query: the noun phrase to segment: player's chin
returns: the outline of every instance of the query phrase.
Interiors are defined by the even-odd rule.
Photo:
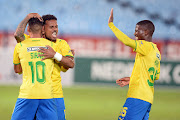
[[[53,41],[56,41],[57,38],[55,37],[51,37],[52,42]]]

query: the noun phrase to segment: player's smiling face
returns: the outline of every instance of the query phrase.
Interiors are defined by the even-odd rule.
[[[52,41],[56,41],[57,36],[58,32],[58,27],[57,20],[48,20],[45,22],[44,29],[46,39],[48,39]]]
[[[135,31],[134,36],[135,34],[135,39],[138,40],[144,40],[145,38],[145,33],[144,28],[140,25],[136,25]]]

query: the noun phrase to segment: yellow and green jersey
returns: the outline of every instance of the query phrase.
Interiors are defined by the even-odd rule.
[[[64,66],[60,67],[59,67],[58,63],[55,63],[52,75],[53,87],[53,92],[54,98],[62,98],[63,96],[63,92],[62,88],[61,79],[60,72],[63,71],[65,72],[67,70],[62,67]],[[59,39],[57,39],[56,42],[57,48],[57,52],[61,54],[63,56],[71,56],[73,57],[71,50],[71,49],[65,40]]]
[[[113,22],[109,23],[109,26],[119,40],[123,42],[124,44],[133,48],[136,53],[136,56],[134,65],[132,73],[130,79],[129,88],[127,96],[127,98],[135,98],[143,100],[148,102],[152,104],[153,103],[154,89],[154,81],[158,79],[159,79],[160,68],[160,64],[161,56],[156,44],[152,43],[153,42],[148,42],[144,40],[133,40],[120,31],[119,29],[115,27],[113,23],[111,23]]]
[[[42,57],[39,57],[38,55],[43,53],[37,52],[37,51],[39,47],[43,47],[46,48],[46,45],[52,46],[55,51],[56,49],[56,45],[50,41],[43,38],[29,38],[17,44],[14,51],[13,59],[13,63],[16,64],[21,64],[23,73],[23,81],[21,86],[20,89],[18,98],[35,99],[48,99],[53,98],[52,89],[52,82],[51,77],[54,66],[54,60],[52,59],[48,59],[41,61]]]
[[[58,63],[55,62],[52,74],[53,88],[53,92],[54,98],[62,98],[63,96],[63,92],[62,88],[61,79],[60,73],[61,71],[65,72],[68,70],[63,67],[64,66],[59,67]],[[59,53],[64,56],[72,56],[73,58],[73,55],[71,51],[71,49],[67,42],[64,40],[60,39],[56,39],[57,51]],[[31,38],[30,37],[30,36],[25,34],[24,33],[25,39]]]

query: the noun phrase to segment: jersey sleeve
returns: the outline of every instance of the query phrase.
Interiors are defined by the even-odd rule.
[[[144,40],[136,40],[136,48],[135,46],[134,51],[141,54],[142,55],[147,55],[152,47],[153,47],[153,44],[150,42],[148,42]]]
[[[13,64],[17,65],[20,64],[19,53],[18,52],[20,45],[19,47],[19,42],[15,47],[13,57]]]
[[[67,42],[64,40],[60,40],[62,41],[58,43],[57,46],[57,52],[62,54],[64,56],[69,56],[73,57],[73,55],[71,51],[71,49]]]
[[[155,80],[158,80],[160,75],[160,63],[159,65],[156,76]]]
[[[159,63],[156,76],[155,80],[158,80],[160,75],[160,61]],[[160,58],[161,61],[161,55],[159,56]]]
[[[111,23],[108,24],[108,25],[118,39],[127,46],[128,46],[134,49],[136,46],[135,40],[134,40],[130,38],[121,31],[111,22]]]
[[[68,69],[66,69],[62,66],[61,65],[61,70],[62,72],[66,72]]]

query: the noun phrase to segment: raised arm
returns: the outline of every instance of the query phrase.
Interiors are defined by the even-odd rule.
[[[108,25],[118,39],[127,46],[128,46],[134,49],[136,48],[136,44],[135,40],[134,40],[130,38],[122,32],[117,28],[116,27],[113,23],[113,7],[111,10],[110,16],[108,21]]]
[[[18,26],[15,33],[14,32],[14,36],[17,42],[19,43],[19,42],[24,40],[25,39],[24,34],[27,24],[30,18],[36,17],[37,18],[41,21],[43,20],[39,14],[37,13],[31,13],[27,15],[21,22]]]

